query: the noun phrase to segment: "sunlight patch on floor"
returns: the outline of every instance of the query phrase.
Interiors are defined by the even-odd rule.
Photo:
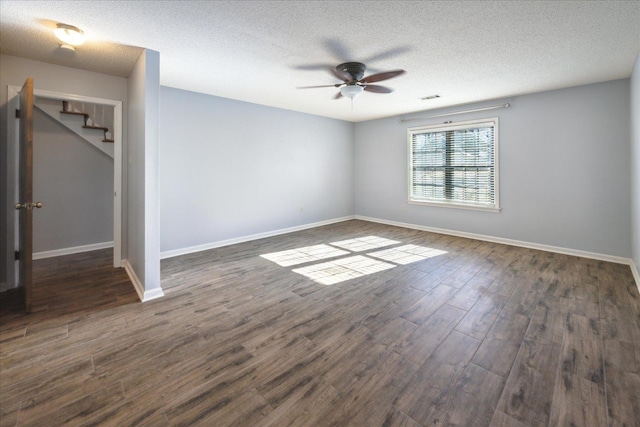
[[[350,251],[357,252],[375,249],[400,243],[399,241],[392,240],[379,237],[375,236],[368,236],[364,237],[335,242],[331,242],[330,244]]]
[[[292,270],[294,272],[303,275],[316,282],[325,285],[332,285],[340,282],[394,268],[396,265],[391,264],[369,258],[361,255],[357,255],[328,262],[326,262]]]
[[[410,244],[380,250],[361,255],[354,255],[353,252],[368,251],[402,243],[401,242],[376,236],[367,236],[357,238],[281,251],[260,255],[263,258],[278,264],[283,267],[288,267],[307,263],[316,263],[310,265],[292,269],[295,273],[300,274],[318,283],[325,285],[332,285],[337,283],[390,269],[400,265],[405,265],[447,253],[446,251]],[[328,258],[338,258],[333,260],[317,263]]]
[[[281,266],[286,267],[325,259],[349,254],[349,252],[332,247],[325,244],[319,244],[321,245],[316,245],[260,255],[261,257],[276,263]]]
[[[441,255],[448,252],[440,250],[409,244],[380,251],[369,253],[366,255],[371,256],[395,263],[404,265]]]

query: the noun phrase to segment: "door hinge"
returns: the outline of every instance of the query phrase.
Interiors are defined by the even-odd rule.
[[[20,117],[20,111],[21,110],[17,109],[15,111],[15,118],[19,119]]]
[[[19,251],[15,251],[14,255],[14,259],[17,261],[20,260],[20,253]]]

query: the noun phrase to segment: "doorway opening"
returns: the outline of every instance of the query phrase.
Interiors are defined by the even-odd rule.
[[[122,127],[122,102],[120,101],[42,90],[34,88],[34,95],[36,99],[83,103],[90,105],[103,106],[113,110],[113,120],[109,135],[105,134],[105,138],[112,139],[113,151],[113,174],[112,179],[113,185],[109,191],[113,190],[113,256],[112,261],[113,267],[121,267],[122,259],[122,159],[123,148]],[[9,115],[8,128],[8,145],[7,149],[8,169],[7,196],[9,201],[17,201],[18,189],[17,169],[18,161],[18,122]],[[18,271],[14,255],[19,248],[17,216],[14,212],[9,212],[7,219],[7,289],[14,288],[18,282]],[[12,112],[19,109],[19,93],[21,88],[17,86],[8,86],[8,111]],[[83,200],[78,200],[73,208],[82,209]]]

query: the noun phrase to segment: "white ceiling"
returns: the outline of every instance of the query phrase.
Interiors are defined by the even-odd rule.
[[[361,121],[466,103],[629,77],[640,48],[640,1],[546,1],[542,2],[450,1],[55,1],[1,1],[0,6],[0,53],[14,55],[126,77],[142,47],[160,51],[160,79],[162,85],[351,121]],[[408,71],[405,75],[380,83],[396,89],[392,94],[365,93],[351,102],[345,98],[333,100],[336,88],[296,89],[300,86],[339,83],[326,69],[345,61],[364,61],[370,69],[366,74],[400,68]],[[89,40],[73,56],[61,55],[51,30],[57,21],[83,28]],[[425,102],[419,98],[438,93],[441,98]]]

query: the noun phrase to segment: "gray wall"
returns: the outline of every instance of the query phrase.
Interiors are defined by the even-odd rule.
[[[161,199],[161,248],[163,252],[221,241],[353,215],[353,124],[347,122],[169,88],[161,87],[160,162]]]
[[[123,128],[126,129],[127,121],[127,79],[123,78],[56,65],[5,55],[0,55],[0,153],[7,153],[7,86],[12,85],[21,87],[27,77],[34,77],[34,88],[38,89],[73,94],[123,101]],[[0,283],[4,283],[6,279],[7,265],[7,255],[5,242],[7,238],[7,213],[13,216],[15,211],[8,209],[15,201],[12,195],[7,195],[7,182],[9,170],[6,155],[0,156],[0,200],[7,201],[0,210],[0,256]],[[123,218],[122,227],[124,237],[127,229],[126,218]],[[123,254],[126,254],[126,239],[123,239]],[[126,131],[123,137],[123,143],[126,148]],[[126,198],[123,198],[123,210],[126,209]],[[125,175],[122,182],[126,182]]]
[[[145,298],[160,288],[159,233],[158,169],[159,159],[158,135],[159,117],[159,52],[145,50],[140,56],[128,79],[128,103],[129,107],[128,138],[128,150],[126,155],[128,199],[127,215],[128,219],[128,260],[138,278],[144,287]]]
[[[596,84],[511,98],[512,108],[466,114],[399,124],[397,117],[355,124],[355,214],[386,220],[459,231],[627,258],[631,256],[631,226],[629,140],[629,79]],[[500,172],[500,213],[494,213],[438,207],[407,205],[407,128],[439,123],[448,120],[458,121],[499,116]],[[499,104],[500,101],[457,107],[456,110]]]
[[[636,60],[631,79],[631,167],[632,171],[631,190],[631,199],[632,207],[631,211],[632,219],[632,253],[635,264],[636,272],[640,269],[640,53]],[[640,287],[640,283],[636,284]]]
[[[34,210],[34,253],[113,241],[113,159],[97,149],[44,113],[34,108],[34,200],[43,202],[45,207],[39,210]]]

